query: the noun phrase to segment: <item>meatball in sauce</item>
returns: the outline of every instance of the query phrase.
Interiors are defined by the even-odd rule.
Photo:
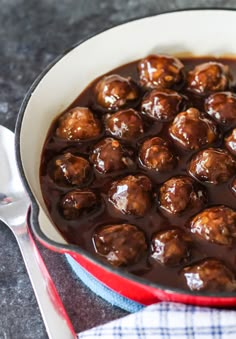
[[[183,107],[185,98],[175,91],[168,89],[154,89],[150,92],[148,92],[146,96],[144,96],[141,106],[141,110],[142,114],[158,121],[162,121],[164,122],[172,120],[181,110]]]
[[[97,137],[101,131],[101,124],[98,119],[97,119],[89,108],[83,107],[75,107],[64,114],[60,117],[58,122],[58,126],[56,130],[56,135],[62,139],[73,140],[84,140]]]
[[[144,132],[144,128],[142,120],[138,112],[132,109],[128,109],[126,110],[118,111],[118,112],[111,115],[109,114],[106,118],[105,123],[106,127],[106,131],[114,137],[124,140],[133,140],[133,139],[141,136]]]
[[[218,184],[223,183],[227,181],[235,174],[236,168],[236,162],[234,158],[225,150],[216,148],[210,148],[201,151],[196,154],[192,159],[190,163],[189,170],[190,174],[194,177],[203,182],[207,182],[213,184]]]
[[[190,266],[184,268],[183,272],[184,278],[185,276],[187,286],[193,291],[201,291],[220,292],[225,291],[229,292],[236,291],[236,285],[235,274],[221,261],[210,258],[201,261]]]
[[[130,78],[125,78],[116,74],[103,77],[96,85],[94,90],[95,96],[95,108],[100,109],[103,111],[116,111],[123,108],[128,107],[132,107],[136,105],[139,98],[139,89],[136,83]]]
[[[229,152],[234,156],[236,156],[236,128],[234,128],[231,132],[225,139],[225,145]]]
[[[231,92],[217,92],[208,97],[205,102],[205,109],[208,114],[218,123],[222,125],[230,125],[231,123],[235,124],[236,122],[236,94],[235,94]]]
[[[205,210],[198,214],[192,219],[190,224],[191,232],[199,236],[208,241],[219,244],[224,245],[231,245],[233,238],[236,238],[236,211],[232,210],[232,209],[222,205],[223,206],[217,206],[211,207]]]
[[[169,171],[173,169],[177,163],[177,158],[172,152],[168,143],[162,139],[158,137],[154,137],[145,141],[141,146],[139,153],[139,157],[142,165],[146,167],[147,169],[151,169],[162,172],[165,171]]]
[[[95,146],[90,157],[90,161],[91,161],[98,172],[103,173],[109,173],[121,170],[126,168],[132,165],[132,161],[127,151],[121,145],[118,140],[111,138],[106,138],[101,141],[97,144]]]
[[[190,255],[191,241],[192,243],[191,237],[186,233],[180,229],[169,229],[171,230],[162,231],[157,233],[153,235],[151,245],[151,254],[152,258],[156,260],[165,265],[177,265],[182,262],[187,260]]]
[[[108,194],[110,202],[116,207],[116,209],[125,214],[131,214],[139,216],[144,216],[151,207],[152,194],[151,196],[152,186],[151,182],[148,177],[141,175],[130,175],[126,177],[113,183],[110,189]]]
[[[93,239],[94,246],[97,254],[107,260],[111,265],[116,266],[127,266],[134,263],[139,260],[140,257],[144,255],[146,250],[147,250],[147,246],[144,233],[135,226],[128,224],[118,224],[116,225],[107,225],[100,228],[94,232]]]
[[[184,76],[183,72],[184,66],[180,60],[174,57],[166,55],[151,55],[139,61],[137,68],[138,68],[139,78],[140,84],[145,87],[150,88],[172,88],[176,85],[179,85],[183,80]]]
[[[196,66],[193,70],[189,71],[187,75],[187,88],[188,90],[200,95],[207,95],[211,93],[219,91],[223,91],[229,88],[231,81],[232,77],[228,66],[223,64],[219,62],[208,62]]]
[[[169,129],[170,134],[174,142],[184,148],[188,150],[196,150],[202,147],[213,143],[217,139],[218,135],[217,130],[217,126],[212,121],[201,116],[201,113],[197,109],[193,108],[189,108],[186,112],[182,112],[178,114],[171,125]]]
[[[177,177],[173,177],[167,181],[161,186],[160,191],[159,197],[160,205],[163,209],[172,214],[182,213],[187,210],[191,209],[192,210],[197,210],[204,206],[207,200],[205,189],[202,187],[191,178],[187,176],[181,176]]]
[[[90,212],[92,208],[96,206],[97,202],[97,199],[95,194],[91,191],[84,189],[85,190],[80,190],[76,190],[70,191],[61,199],[60,206],[63,216],[67,219],[71,219],[71,220],[79,218],[82,214],[86,212]]]
[[[233,181],[231,186],[232,192],[235,196],[236,198],[236,177]]]
[[[50,168],[50,175],[54,182],[60,185],[75,185],[80,186],[85,184],[88,180],[91,174],[91,170],[89,162],[85,158],[74,155],[70,153],[66,153],[57,157],[53,159]]]

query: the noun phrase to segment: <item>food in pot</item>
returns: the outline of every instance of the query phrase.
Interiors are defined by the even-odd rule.
[[[172,177],[161,186],[159,196],[160,206],[169,213],[174,214],[182,213],[187,210],[199,209],[203,207],[207,200],[206,193],[203,187],[202,187],[196,182],[191,178],[187,176],[181,176],[177,177]]]
[[[101,125],[98,119],[94,115],[90,109],[85,107],[75,107],[62,115],[58,121],[58,126],[56,130],[56,135],[61,138],[69,140],[84,140],[97,137],[101,131]]]
[[[172,120],[181,110],[184,105],[185,98],[175,91],[168,89],[154,89],[147,93],[144,97],[142,101],[141,108],[141,113],[146,116],[159,121],[163,121],[163,122]]]
[[[63,196],[60,202],[60,207],[62,211],[63,216],[67,219],[73,220],[78,218],[86,212],[90,212],[93,207],[95,207],[97,203],[97,198],[95,194],[91,191],[86,189],[78,189],[70,191],[68,193]]]
[[[130,175],[123,178],[113,183],[108,193],[109,201],[120,211],[125,214],[133,214],[138,216],[142,216],[146,214],[151,206],[151,194],[152,186],[151,182],[149,178],[143,175]]]
[[[213,92],[222,91],[228,89],[232,78],[229,69],[229,67],[219,62],[212,61],[203,63],[196,66],[188,72],[187,77],[187,89],[195,93],[202,95],[206,95]]]
[[[90,156],[90,160],[93,164],[97,171],[101,173],[108,173],[116,171],[126,168],[133,163],[128,153],[122,146],[118,140],[111,138],[105,138],[95,145]]]
[[[215,206],[208,208],[204,210],[198,214],[191,220],[190,224],[191,232],[199,236],[208,241],[222,245],[227,245],[227,246],[231,245],[234,238],[236,238],[236,211],[226,206],[221,205],[219,206]]]
[[[210,149],[205,149],[195,154],[190,163],[189,170],[190,174],[194,177],[201,181],[210,183],[215,184],[223,183],[227,181],[235,174],[236,166],[236,161],[226,150],[217,148],[208,148]]]
[[[126,271],[163,286],[184,290],[221,292],[226,291],[235,291],[235,268],[236,248],[235,227],[236,193],[236,141],[235,96],[236,60],[227,58],[199,57],[185,58],[156,54],[116,68],[94,80],[65,111],[56,118],[50,127],[42,153],[40,175],[42,192],[50,217],[67,242],[78,246],[109,265],[122,267]]]
[[[179,85],[183,80],[184,75],[183,72],[184,66],[180,60],[172,56],[164,55],[151,55],[139,61],[137,66],[139,75],[139,80],[141,85],[148,88],[172,88],[176,85]]]
[[[143,122],[138,112],[133,109],[126,109],[113,114],[109,114],[106,118],[105,124],[106,126],[106,131],[114,137],[125,140],[132,140],[135,138],[142,136],[144,129]]]
[[[225,291],[229,292],[236,291],[236,282],[234,273],[222,262],[212,258],[208,258],[210,259],[205,259],[200,262],[194,264],[190,266],[184,268],[183,272],[186,282],[191,291],[203,291],[205,290],[213,292],[220,292]]]
[[[95,107],[104,111],[116,111],[123,108],[128,107],[132,107],[137,104],[139,97],[139,89],[136,83],[130,78],[125,78],[117,74],[113,74],[104,77],[100,79],[96,85],[94,90],[95,94]]]
[[[50,173],[51,177],[55,183],[65,185],[74,185],[81,186],[88,182],[91,172],[91,168],[89,162],[85,158],[71,154],[69,152],[58,156],[54,158],[50,167]]]
[[[170,230],[165,230],[157,233],[153,235],[151,242],[151,254],[152,258],[165,265],[177,265],[184,261],[186,261],[190,254],[191,243],[192,241],[190,236],[181,229],[168,229]]]
[[[236,121],[236,96],[234,93],[230,92],[218,92],[211,95],[206,99],[205,104],[205,109],[208,114],[217,122],[220,124],[224,125],[228,125],[231,123],[235,123]]]
[[[177,163],[177,159],[176,157],[171,150],[168,143],[161,138],[157,137],[155,137],[145,141],[141,146],[140,148],[139,157],[142,165],[149,169],[153,169],[157,171],[163,172],[164,171],[169,171],[173,169]]]
[[[234,156],[236,156],[236,128],[234,128],[231,132],[225,139],[225,145],[229,152]]]
[[[174,142],[184,148],[188,150],[195,150],[207,145],[212,144],[217,138],[218,134],[216,125],[210,119],[204,118],[198,110],[194,108],[189,108],[186,112],[182,112],[177,115],[174,120],[169,129],[170,134]]]
[[[108,225],[101,227],[97,230],[96,229],[93,237],[93,241],[97,254],[107,260],[112,266],[126,266],[134,263],[138,261],[145,253],[147,249],[147,246],[144,233],[135,226],[128,224],[116,224],[114,225]]]

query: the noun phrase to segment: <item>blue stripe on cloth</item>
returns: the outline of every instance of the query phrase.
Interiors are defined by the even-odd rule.
[[[69,255],[65,253],[65,256],[69,264],[76,275],[84,284],[96,294],[113,305],[118,307],[128,312],[133,313],[138,311],[144,307],[143,305],[124,297],[116,292],[112,290],[107,287],[94,277],[87,271],[75,260]]]

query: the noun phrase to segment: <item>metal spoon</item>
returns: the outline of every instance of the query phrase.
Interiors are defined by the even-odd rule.
[[[0,157],[1,161],[0,174],[0,220],[10,227],[15,236],[22,254],[36,297],[45,325],[47,331],[50,339],[67,339],[76,338],[76,335],[53,282],[33,239],[30,235],[26,222],[26,216],[30,201],[25,191],[20,178],[16,164],[14,145],[14,133],[0,125]]]

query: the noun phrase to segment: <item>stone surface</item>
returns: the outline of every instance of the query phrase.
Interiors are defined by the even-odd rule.
[[[191,2],[187,0],[121,0],[117,1],[103,0],[43,0],[39,1],[23,0],[0,0],[0,97],[0,124],[14,130],[17,113],[25,93],[38,74],[58,55],[75,43],[107,28],[132,19],[167,11],[184,8],[213,7],[236,8],[236,1],[210,0],[196,0]],[[28,277],[19,251],[13,235],[4,225],[0,223],[0,339],[24,339],[28,338],[45,339],[47,336]],[[65,261],[64,257],[40,247],[44,259],[54,280],[66,308],[76,330],[80,331],[122,316],[127,313],[117,308],[113,307],[95,295],[75,277]]]

